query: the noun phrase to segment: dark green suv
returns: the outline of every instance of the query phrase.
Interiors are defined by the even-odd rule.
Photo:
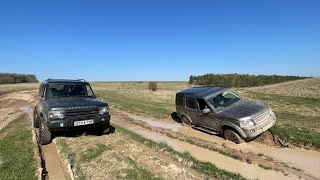
[[[41,83],[34,110],[33,127],[39,128],[39,141],[41,145],[50,144],[52,137],[52,133],[58,131],[67,131],[86,128],[93,128],[97,135],[101,135],[110,132],[110,121],[109,106],[107,103],[96,98],[89,83],[83,80],[48,79]]]

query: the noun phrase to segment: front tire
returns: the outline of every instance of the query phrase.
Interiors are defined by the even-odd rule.
[[[33,117],[32,126],[35,128],[39,128],[39,119],[38,115],[36,111],[36,109],[34,109],[34,113]]]
[[[101,136],[105,134],[109,134],[110,132],[110,125],[101,125],[97,128],[96,133],[98,136]]]
[[[191,127],[192,125],[191,121],[185,116],[182,116],[182,124],[185,126]]]
[[[239,136],[240,135],[233,130],[231,129],[226,129],[224,132],[224,137],[225,139],[233,142],[237,144],[240,144],[244,142],[244,140]]]
[[[38,134],[39,140],[39,144],[42,145],[46,145],[51,143],[52,137],[50,136],[52,136],[50,131],[47,125],[46,121],[42,120],[41,119],[41,124],[39,128],[39,136]]]

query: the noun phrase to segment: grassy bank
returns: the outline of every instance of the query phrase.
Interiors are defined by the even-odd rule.
[[[147,139],[129,130],[113,124],[116,130],[114,134],[107,135],[99,137],[83,135],[77,138],[58,137],[56,142],[64,158],[68,160],[73,168],[76,179],[106,179],[110,178],[123,179],[177,179],[193,177],[195,179],[244,179],[240,175],[222,170],[210,163],[200,161],[191,156],[189,153],[179,153],[166,144],[162,143],[157,143]]]
[[[4,128],[0,132],[0,179],[37,179],[36,172],[36,161],[34,153],[34,148],[35,146],[32,141],[32,134],[29,123],[29,120],[26,114],[24,114],[11,122]]]
[[[144,144],[150,147],[151,148],[156,148],[161,149],[169,153],[174,156],[179,157],[189,162],[192,162],[192,167],[193,169],[202,173],[206,175],[206,177],[210,179],[214,178],[221,179],[244,179],[244,178],[237,174],[223,170],[218,168],[214,165],[210,163],[206,162],[203,162],[198,160],[192,156],[187,152],[183,153],[178,152],[168,145],[164,143],[157,143],[153,141],[147,139],[131,131],[121,127],[113,124],[117,130],[119,132],[123,133],[127,135],[131,138],[136,141]]]

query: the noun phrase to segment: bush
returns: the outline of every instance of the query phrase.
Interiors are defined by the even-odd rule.
[[[157,91],[158,87],[157,86],[157,82],[149,82],[148,86],[149,88],[149,90],[156,91]]]
[[[6,84],[21,83],[25,83],[38,82],[38,81],[35,75],[31,74],[22,74],[6,73],[0,73],[0,84]]]

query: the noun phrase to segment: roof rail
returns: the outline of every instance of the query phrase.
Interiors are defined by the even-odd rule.
[[[76,79],[79,81],[88,82],[84,79]]]

